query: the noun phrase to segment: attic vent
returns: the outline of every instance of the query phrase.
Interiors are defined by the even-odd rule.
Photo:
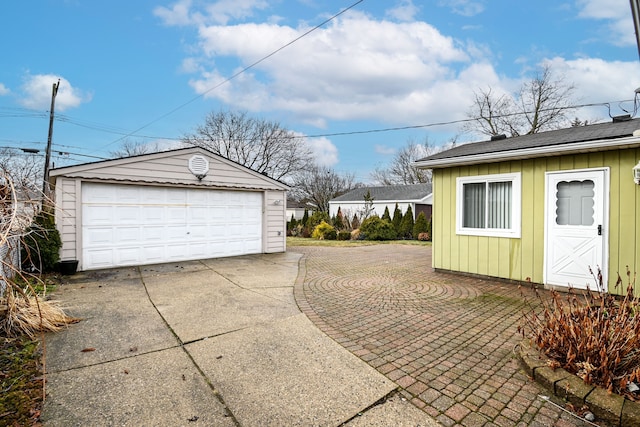
[[[493,141],[503,140],[507,138],[508,137],[504,134],[501,134],[497,135],[492,135],[490,140]]]
[[[189,160],[189,170],[195,175],[198,180],[202,180],[207,174],[209,170],[209,164],[208,159],[201,155],[193,155]]]
[[[613,124],[614,123],[615,123],[627,121],[631,120],[631,115],[629,114],[624,115],[616,116],[612,117]]]

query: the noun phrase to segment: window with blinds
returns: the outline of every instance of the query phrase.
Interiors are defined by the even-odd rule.
[[[457,233],[462,234],[510,237],[520,237],[520,173],[514,174],[502,174],[473,177],[462,177],[457,179]]]

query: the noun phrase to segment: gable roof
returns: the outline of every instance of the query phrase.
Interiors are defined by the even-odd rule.
[[[440,152],[417,161],[413,164],[420,168],[434,168],[523,159],[539,157],[627,148],[640,146],[640,134],[636,136],[635,131],[640,130],[640,119],[622,119],[611,122],[574,127],[491,141],[484,141],[460,145],[448,150]]]
[[[331,200],[330,203],[337,202],[364,202],[364,198],[368,190],[374,202],[379,201],[421,201],[432,193],[432,188],[431,184],[426,184],[402,185],[384,186],[362,187],[352,190]]]
[[[215,185],[234,188],[277,189],[286,191],[290,188],[287,184],[267,176],[238,163],[200,147],[183,148],[114,159],[110,159],[57,168],[50,170],[50,176],[53,182],[59,176],[101,180],[136,182],[143,182],[151,184],[171,184],[209,186]],[[206,157],[211,163],[209,173],[204,179],[196,181],[194,175],[187,169],[189,157],[197,154]]]

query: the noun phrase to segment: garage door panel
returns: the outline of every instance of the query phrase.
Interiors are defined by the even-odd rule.
[[[82,193],[83,245],[82,269],[89,269],[237,255],[262,252],[262,192],[250,192],[106,184],[83,183]]]
[[[103,205],[93,205],[85,208],[83,216],[83,221],[84,225],[94,226],[101,225],[108,225],[113,223],[113,217],[112,210],[111,206]]]
[[[110,246],[114,240],[113,233],[113,229],[110,227],[103,228],[93,227],[83,234],[83,247],[98,247],[108,245]]]
[[[141,215],[145,224],[164,224],[165,222],[164,207],[160,206],[141,206]]]
[[[114,211],[115,215],[116,224],[141,224],[140,209],[138,206],[116,206]]]
[[[135,244],[141,240],[140,235],[140,227],[118,227],[114,229],[115,234],[117,241],[120,245]]]
[[[146,226],[141,228],[141,240],[143,244],[145,244],[163,241],[165,235],[163,226]]]

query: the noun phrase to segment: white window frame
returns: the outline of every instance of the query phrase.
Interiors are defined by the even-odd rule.
[[[456,234],[463,235],[515,238],[521,238],[521,172],[515,173],[497,174],[474,176],[460,177],[456,178]],[[507,229],[487,228],[471,228],[463,226],[463,188],[464,184],[481,183],[487,184],[493,182],[506,182],[508,181],[512,182],[511,219],[511,228]],[[485,209],[487,209],[487,203],[485,203]],[[487,214],[484,218],[488,218]]]

